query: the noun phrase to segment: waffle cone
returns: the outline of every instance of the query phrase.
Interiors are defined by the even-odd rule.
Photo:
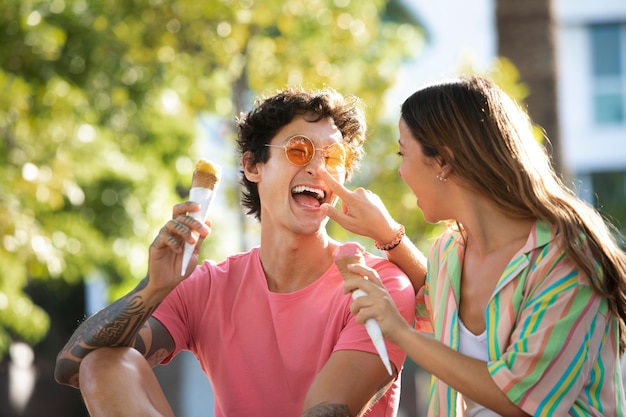
[[[213,190],[216,184],[220,179],[213,173],[195,170],[193,175],[192,186],[193,187],[205,188]]]
[[[362,263],[362,256],[346,256],[334,259],[335,264],[345,280],[362,277],[361,275],[353,273],[353,272],[348,270],[348,265],[353,264],[358,264]]]
[[[205,188],[213,190],[216,183],[221,179],[219,178],[221,170],[219,166],[207,160],[202,159],[197,162],[193,174],[192,187]]]

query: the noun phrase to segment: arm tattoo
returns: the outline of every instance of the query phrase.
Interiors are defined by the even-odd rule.
[[[91,344],[97,347],[116,345],[128,346],[132,344],[134,338],[145,321],[150,317],[156,306],[148,307],[144,305],[142,296],[130,295],[127,300],[122,299],[119,301],[126,301],[114,308],[103,310],[101,316],[94,325],[87,328],[87,338],[91,340]]]
[[[144,279],[133,291],[92,316],[83,322],[74,333],[57,357],[57,364],[61,364],[67,377],[71,379],[76,378],[81,361],[90,352],[101,347],[112,346],[133,346],[137,341],[138,332],[150,317],[158,305],[145,305],[145,298],[141,295],[141,291],[146,285],[148,279]],[[153,355],[160,355],[162,360],[167,354],[152,346],[148,347],[142,339],[138,349],[145,355],[147,348],[154,349]]]
[[[321,403],[309,409],[303,413],[300,417],[355,417],[351,413],[349,407],[345,404],[337,404]]]

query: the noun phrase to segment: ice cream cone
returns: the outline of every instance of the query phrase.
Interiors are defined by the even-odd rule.
[[[197,162],[193,174],[192,184],[192,188],[207,188],[213,190],[215,186],[220,179],[221,168],[210,161],[202,159]]]
[[[200,204],[200,210],[189,214],[192,217],[202,222],[205,221],[218,184],[220,180],[221,172],[221,167],[213,162],[204,159],[200,159],[197,163],[194,170],[192,182],[192,186],[190,190],[189,200]],[[184,275],[194,250],[195,244],[185,243],[182,266],[181,267],[181,275]]]
[[[363,251],[357,243],[348,242],[336,249],[334,253],[334,262],[345,280],[362,277],[361,275],[354,273],[348,269],[348,265],[353,264],[364,264]],[[389,359],[381,329],[375,319],[367,319],[365,325],[366,329],[381,359],[389,374],[393,375]],[[352,292],[352,297],[355,301],[359,297],[367,295],[364,291],[358,289]]]
[[[361,277],[361,275],[354,273],[348,269],[348,265],[355,264],[360,264],[363,260],[363,256],[344,256],[339,258],[335,258],[334,262],[345,280]]]

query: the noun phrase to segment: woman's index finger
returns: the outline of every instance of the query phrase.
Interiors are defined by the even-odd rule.
[[[337,195],[344,200],[344,197],[350,194],[350,190],[345,187],[324,169],[325,170],[321,170],[322,174],[322,178],[326,183],[329,187],[332,192]]]

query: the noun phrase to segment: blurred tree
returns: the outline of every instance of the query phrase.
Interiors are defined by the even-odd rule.
[[[24,291],[29,282],[58,281],[77,284],[93,274],[103,274],[114,287],[130,287],[145,274],[148,247],[157,229],[168,218],[171,206],[181,199],[190,184],[195,154],[195,122],[203,111],[218,114],[229,124],[253,97],[295,84],[311,88],[327,85],[364,98],[374,133],[385,132],[373,126],[384,106],[383,93],[394,81],[395,72],[402,60],[420,51],[422,35],[411,22],[384,18],[387,0],[217,0],[202,2],[187,0],[138,0],[89,2],[85,0],[4,0],[0,8],[0,357],[14,337],[36,344],[43,337],[49,325],[48,315]],[[395,146],[395,141],[381,141],[373,146]],[[227,132],[222,139],[227,147],[233,140]],[[233,202],[239,199],[235,188],[229,191]],[[205,252],[219,237],[205,244]]]
[[[531,119],[539,125],[549,140],[548,146],[555,169],[566,179],[569,175],[562,160],[557,105],[557,84],[555,19],[552,0],[530,0],[522,2],[514,0],[496,0],[496,21],[498,37],[498,54],[508,59],[518,68],[521,79],[529,88],[529,94],[526,102]]]

